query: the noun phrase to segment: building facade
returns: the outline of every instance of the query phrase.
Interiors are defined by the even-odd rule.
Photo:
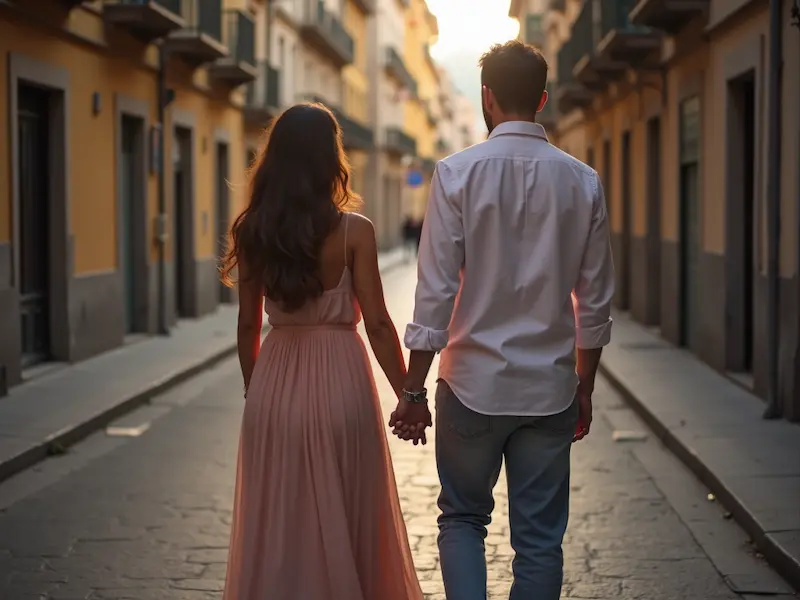
[[[719,371],[727,374],[768,401],[768,413],[800,420],[800,168],[800,76],[800,30],[792,21],[792,1],[778,0],[772,4],[742,0],[699,0],[678,6],[662,0],[596,0],[555,0],[551,5],[552,21],[547,28],[551,48],[556,52],[558,143],[563,149],[595,167],[603,179],[610,216],[617,277],[616,305],[645,325],[660,328],[662,337],[685,348]]]
[[[430,187],[430,181],[437,160],[442,157],[437,148],[438,132],[438,124],[441,117],[441,110],[439,69],[431,55],[430,46],[435,43],[438,35],[438,23],[436,17],[429,11],[425,0],[409,0],[405,15],[406,27],[404,54],[410,73],[417,83],[416,93],[408,98],[405,104],[405,130],[414,132],[417,144],[417,154],[410,166],[422,175],[420,185],[407,186],[404,202],[404,213],[416,219],[422,219],[425,213]]]
[[[555,56],[551,49],[546,29],[550,21],[550,13],[547,0],[512,0],[509,6],[508,16],[519,21],[518,40],[537,47],[542,53],[547,61],[550,71],[546,88],[549,95],[555,96],[555,79],[552,75],[554,70]],[[549,101],[537,116],[537,121],[545,127],[551,137],[555,134],[556,117],[555,102]]]
[[[225,183],[244,171],[245,159],[241,85],[255,78],[254,21],[247,11],[219,0],[134,2],[38,0],[3,3],[0,13],[0,156],[0,201],[0,370],[6,387],[20,382],[24,371],[44,362],[74,362],[122,345],[131,334],[166,332],[179,318],[202,316],[231,298],[217,279],[217,260],[223,236],[241,204],[237,189]]]
[[[247,199],[248,167],[266,140],[265,128],[284,108],[308,99],[329,105],[341,123],[355,191],[364,196],[366,212],[375,222],[381,248],[389,249],[399,242],[408,171],[423,157],[429,166],[439,156],[434,116],[442,101],[435,64],[424,46],[435,38],[435,19],[420,0],[290,0],[7,0],[0,2],[0,152],[0,210],[0,393],[41,371],[40,365],[75,362],[123,345],[135,335],[168,334],[180,319],[201,317],[234,300],[234,293],[218,281],[218,258],[225,248],[227,231]],[[422,154],[406,120],[409,102],[423,109]],[[410,11],[423,15],[425,31],[413,46],[405,45]],[[419,72],[423,95],[406,65],[413,63]]]

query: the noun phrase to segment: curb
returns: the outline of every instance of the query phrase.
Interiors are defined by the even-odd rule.
[[[759,523],[755,516],[741,500],[704,462],[691,447],[682,441],[635,395],[629,389],[602,361],[599,368],[601,373],[670,451],[685,464],[731,514],[734,519],[750,537],[772,567],[796,590],[800,590],[800,560],[779,544]]]
[[[163,393],[196,375],[211,368],[223,360],[235,354],[238,348],[235,343],[188,367],[161,378],[145,389],[123,399],[112,406],[100,411],[86,420],[70,425],[55,433],[45,437],[43,441],[34,445],[10,459],[0,463],[0,483],[50,457],[61,453],[68,447],[77,443],[121,416],[147,403],[150,399]]]
[[[149,402],[152,398],[165,392],[237,353],[237,346],[235,341],[221,350],[202,360],[159,379],[143,390],[125,398],[83,421],[65,427],[61,430],[46,437],[41,441],[7,460],[0,462],[0,483],[44,460],[49,457],[63,453],[65,449],[79,442],[116,419]],[[402,260],[389,262],[381,271],[381,275],[386,274],[405,264]],[[268,329],[269,325],[265,323],[262,333]]]

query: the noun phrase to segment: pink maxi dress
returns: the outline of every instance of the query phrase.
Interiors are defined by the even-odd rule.
[[[355,327],[362,316],[353,292],[350,269],[346,267],[337,286],[296,313],[286,313],[267,300],[266,308],[272,328],[261,347],[245,403],[239,449],[232,528],[224,600],[422,600],[423,596],[414,568],[399,501],[378,396],[366,348]]]

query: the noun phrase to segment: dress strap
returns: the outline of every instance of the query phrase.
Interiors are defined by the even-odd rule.
[[[344,247],[343,252],[344,250],[345,267],[348,267],[348,259],[347,244],[348,226],[349,224],[348,213],[344,213],[343,218],[345,222],[344,239]]]

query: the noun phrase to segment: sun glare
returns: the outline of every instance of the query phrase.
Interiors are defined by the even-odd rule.
[[[507,3],[503,0],[428,0],[429,9],[438,17],[440,35],[437,43],[432,49],[435,55],[440,56],[450,55],[458,52],[481,53],[492,44],[505,42],[517,36],[519,26],[517,21],[507,16]]]

